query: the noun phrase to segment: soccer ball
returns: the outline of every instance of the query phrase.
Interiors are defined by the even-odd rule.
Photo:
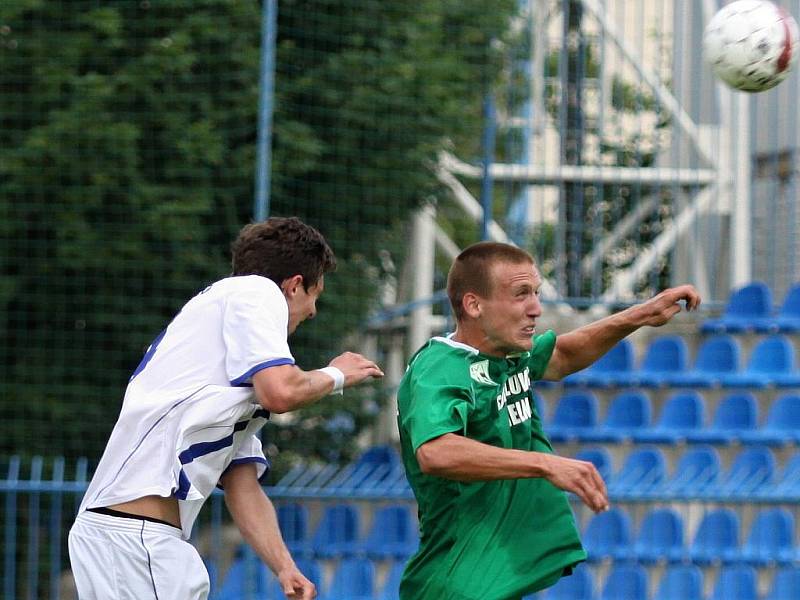
[[[767,0],[737,0],[725,6],[716,13],[705,28],[703,42],[705,58],[720,79],[734,88],[750,92],[759,92],[772,88],[785,79],[796,61],[799,37],[797,24],[789,13]]]

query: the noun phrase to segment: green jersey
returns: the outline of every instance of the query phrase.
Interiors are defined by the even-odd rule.
[[[555,346],[556,335],[551,331],[535,337],[532,351],[505,358],[482,355],[474,348],[443,337],[434,337],[414,355],[398,390],[398,421],[404,466],[419,506],[420,528],[420,548],[407,565],[400,587],[401,600],[512,600],[552,585],[577,563],[586,560],[566,494],[542,478],[472,482],[458,482],[422,473],[416,458],[416,450],[425,443],[446,433],[456,433],[496,447],[553,453],[532,400],[531,381],[542,378]]]

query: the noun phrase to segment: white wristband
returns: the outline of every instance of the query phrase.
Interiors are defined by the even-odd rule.
[[[332,378],[334,382],[334,386],[331,394],[342,394],[345,381],[345,377],[342,371],[335,367],[328,366],[317,370],[327,375]]]

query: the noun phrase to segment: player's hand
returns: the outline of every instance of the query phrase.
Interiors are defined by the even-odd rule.
[[[681,311],[681,300],[685,305],[686,309],[690,311],[696,309],[701,303],[700,295],[692,285],[683,285],[665,290],[635,308],[641,311],[642,317],[641,325],[647,325],[657,327],[669,322],[675,315]]]
[[[310,581],[298,570],[295,565],[276,574],[281,585],[283,592],[288,599],[293,600],[311,600],[317,597],[315,585]]]
[[[594,512],[601,512],[609,509],[609,502],[605,483],[594,465],[590,462],[566,458],[554,455],[546,455],[545,466],[546,470],[545,478],[558,488],[575,494]]]
[[[329,366],[335,367],[342,371],[345,377],[345,387],[349,387],[360,383],[369,378],[379,378],[384,376],[383,372],[376,363],[359,354],[350,352],[346,352],[330,361]]]

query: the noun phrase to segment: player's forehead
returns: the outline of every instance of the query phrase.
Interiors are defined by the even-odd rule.
[[[534,263],[526,261],[517,262],[505,261],[498,261],[492,266],[491,273],[493,287],[510,288],[522,286],[530,286],[537,289],[541,283],[541,277]]]

